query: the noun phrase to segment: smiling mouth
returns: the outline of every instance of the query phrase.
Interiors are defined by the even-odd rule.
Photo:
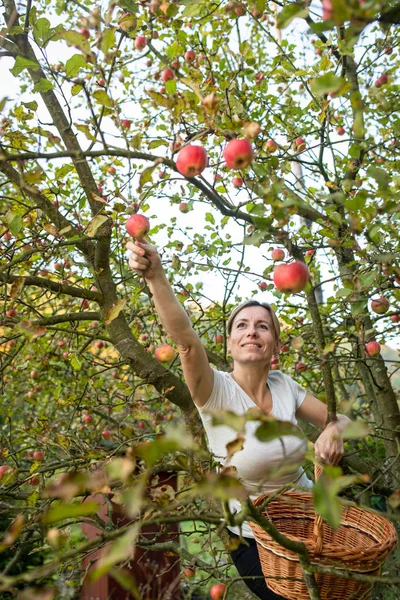
[[[257,348],[261,348],[261,346],[257,344],[250,343],[248,344],[244,344],[243,347],[250,347]]]

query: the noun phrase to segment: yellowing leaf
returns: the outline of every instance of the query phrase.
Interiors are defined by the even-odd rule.
[[[89,224],[86,230],[87,235],[90,237],[94,237],[99,228],[108,220],[108,217],[105,215],[98,214],[92,220]]]
[[[241,434],[237,435],[236,439],[226,444],[227,454],[227,462],[231,459],[234,454],[242,450],[244,445],[245,437]]]
[[[85,502],[77,502],[65,504],[53,504],[49,510],[43,515],[43,519],[44,523],[49,524],[66,519],[85,516],[96,513],[99,509],[98,503],[91,501],[87,501]]]
[[[126,299],[119,299],[110,306],[106,312],[105,317],[105,324],[108,325],[115,319],[119,316],[120,312],[124,309],[126,303]]]
[[[25,320],[20,322],[20,323],[16,325],[16,329],[26,337],[30,339],[35,339],[35,338],[43,336],[47,331],[46,327],[35,324],[28,320]]]
[[[24,286],[25,277],[19,277],[12,283],[10,291],[10,297],[13,298],[17,298],[20,294]]]

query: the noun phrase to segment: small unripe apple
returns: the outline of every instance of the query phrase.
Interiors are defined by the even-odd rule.
[[[185,52],[184,57],[185,61],[189,63],[193,63],[196,58],[196,55],[194,51],[193,50],[189,50]]]
[[[185,202],[182,202],[179,204],[179,208],[180,212],[184,213],[188,213],[190,209],[189,206],[189,204]]]
[[[171,361],[174,357],[175,356],[175,352],[172,346],[168,344],[163,344],[155,350],[155,357],[161,362],[167,362]]]
[[[191,144],[182,148],[179,153],[176,162],[176,166],[179,172],[186,177],[191,178],[198,175],[207,167],[208,161],[208,157],[205,149],[201,146]]]
[[[33,459],[37,461],[43,461],[44,459],[44,455],[42,451],[34,451],[33,454]]]
[[[132,123],[132,121],[128,119],[123,119],[121,122],[121,124],[124,128],[129,129],[131,127]]]
[[[30,378],[32,379],[36,379],[38,376],[38,371],[35,369],[30,372]]]
[[[268,287],[266,282],[264,281],[262,281],[258,283],[258,286],[261,291],[265,291],[267,288]]]
[[[102,436],[105,440],[109,440],[112,436],[112,434],[110,430],[106,429],[105,428],[102,432]]]
[[[295,367],[296,371],[301,372],[307,371],[308,367],[305,363],[301,362],[298,362]]]
[[[309,274],[307,266],[302,261],[296,261],[291,263],[279,265],[274,269],[273,276],[273,280],[276,287],[279,291],[286,293],[296,293],[305,289],[309,279]]]
[[[274,141],[270,139],[266,142],[265,147],[266,151],[271,154],[277,151],[278,147],[275,141]]]
[[[284,250],[277,248],[276,248],[272,251],[271,256],[272,260],[276,261],[280,261],[284,260],[285,256],[285,254]]]
[[[224,338],[223,334],[216,334],[215,337],[215,342],[218,344],[222,344],[224,340]]]
[[[295,143],[296,152],[299,153],[303,152],[306,148],[306,143],[304,139],[302,138],[296,138]]]
[[[130,216],[126,223],[126,229],[129,235],[138,240],[141,240],[148,232],[150,228],[150,223],[147,216],[137,213]]]
[[[386,313],[389,309],[390,304],[388,300],[383,296],[380,297],[380,298],[372,300],[370,306],[372,311],[378,314],[382,314]]]
[[[147,42],[146,38],[142,36],[138,36],[135,41],[135,48],[140,51],[144,49],[146,47],[147,43]]]
[[[381,346],[380,345],[377,341],[371,341],[365,344],[365,350],[367,354],[371,357],[379,355],[380,353]]]
[[[91,38],[90,37],[90,31],[86,28],[82,28],[80,31],[81,34],[87,39]]]
[[[167,68],[162,71],[161,76],[164,82],[166,82],[170,80],[173,80],[175,76],[175,75],[171,68]]]
[[[245,168],[251,164],[254,158],[254,150],[249,140],[237,138],[229,141],[224,150],[223,155],[225,161],[228,167],[232,169],[240,170]]]
[[[136,16],[132,13],[126,13],[121,16],[121,17],[118,22],[118,24],[119,28],[126,32],[130,32],[136,29],[137,23]]]
[[[233,186],[236,188],[240,188],[243,184],[243,179],[239,177],[235,177],[232,182]]]
[[[212,599],[213,600],[220,600],[224,595],[227,588],[224,584],[215,584],[211,587],[210,591],[210,595]]]
[[[93,416],[90,414],[88,414],[83,417],[83,419],[84,423],[88,424],[93,422]]]

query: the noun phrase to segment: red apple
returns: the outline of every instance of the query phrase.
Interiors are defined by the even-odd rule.
[[[372,300],[371,304],[370,306],[372,311],[378,314],[382,314],[386,313],[389,309],[390,304],[388,300],[383,296],[380,297],[380,298]]]
[[[35,369],[30,372],[30,378],[32,379],[36,379],[38,376],[38,371]]]
[[[228,142],[223,153],[224,160],[229,168],[240,170],[248,166],[252,163],[254,156],[254,151],[250,142],[246,139],[241,139],[237,138]]]
[[[224,338],[223,334],[216,334],[215,337],[215,342],[218,344],[222,344],[224,340]]]
[[[106,429],[105,428],[102,432],[102,436],[105,440],[109,440],[111,438],[112,434],[110,430]]]
[[[264,281],[262,281],[258,283],[258,286],[261,291],[263,291],[267,289],[267,283]]]
[[[270,154],[271,154],[277,151],[278,147],[275,141],[274,141],[270,139],[266,142],[265,147],[266,151]]]
[[[298,362],[295,367],[296,371],[301,372],[307,371],[308,367],[305,363],[301,362]]]
[[[284,260],[285,256],[285,254],[284,250],[277,248],[276,248],[272,251],[271,256],[272,260],[276,261],[280,261]]]
[[[161,362],[169,362],[175,356],[175,352],[172,346],[168,344],[163,344],[155,350],[155,357]]]
[[[275,363],[271,363],[271,370],[279,370],[280,366],[279,368],[279,362],[273,362]]]
[[[178,59],[176,59],[171,62],[171,67],[176,70],[178,70],[180,67],[180,63]]]
[[[202,146],[194,145],[187,145],[180,150],[176,162],[176,166],[179,172],[186,177],[191,178],[196,176],[203,172],[208,163],[208,157],[206,152]]]
[[[13,470],[12,469],[10,466],[6,465],[1,465],[0,468],[0,481],[4,476],[5,474]]]
[[[193,50],[189,50],[185,52],[184,57],[184,58],[186,62],[191,63],[196,59],[196,55],[194,51]]]
[[[121,124],[124,128],[129,129],[131,127],[132,123],[132,121],[128,119],[123,119],[121,122]]]
[[[37,461],[43,461],[44,459],[44,455],[42,451],[34,451],[32,457],[33,455],[33,459]]]
[[[106,82],[104,78],[101,78],[97,80],[97,85],[102,86],[100,87],[104,87],[106,86]]]
[[[91,38],[90,37],[90,31],[86,28],[82,28],[80,31],[81,34],[87,39]]]
[[[397,314],[393,314],[395,315],[391,315],[391,317],[390,317],[392,322],[399,322],[400,320],[400,316]]]
[[[65,340],[59,340],[57,343],[57,347],[61,348],[62,347],[66,345],[66,344]]]
[[[233,186],[236,188],[240,188],[243,184],[243,179],[239,177],[235,177],[232,182]]]
[[[332,18],[333,13],[332,0],[322,0],[322,4],[323,12],[322,18],[324,21],[329,20]]]
[[[296,152],[299,153],[303,152],[306,148],[306,143],[304,139],[302,138],[297,138],[295,141]]]
[[[146,38],[142,36],[138,36],[135,41],[135,48],[140,51],[141,51],[146,47],[147,43],[147,42]]]
[[[33,486],[39,485],[40,481],[39,477],[36,477],[36,476],[29,479],[28,483]]]
[[[181,202],[179,205],[179,210],[183,213],[188,213],[190,209],[189,206],[189,204],[185,202]]]
[[[55,270],[60,271],[63,269],[63,263],[57,262],[55,262],[54,265]]]
[[[6,311],[6,316],[11,318],[15,318],[17,315],[17,313],[15,309],[10,309]]]
[[[287,344],[283,344],[280,349],[280,351],[281,353],[286,352],[289,350],[289,346]]]
[[[387,74],[383,74],[374,82],[375,87],[380,87],[385,84],[388,83],[388,76]]]
[[[93,416],[90,414],[88,414],[83,417],[83,419],[84,423],[88,424],[93,422]]]
[[[164,82],[166,82],[170,80],[173,80],[175,76],[175,75],[171,68],[167,68],[162,71],[161,76]]]
[[[315,250],[314,249],[310,249],[306,251],[305,255],[308,256],[313,256],[315,254]]]
[[[105,343],[104,342],[100,340],[101,341],[96,342],[96,347],[100,349],[104,347],[105,345]]]
[[[190,578],[194,577],[195,575],[195,570],[191,568],[186,568],[183,573],[185,577]]]
[[[114,166],[110,166],[107,170],[108,173],[112,175],[114,175],[116,172],[116,168]]]
[[[380,354],[380,348],[381,348],[380,344],[376,341],[371,341],[365,344],[365,350],[367,354],[371,357],[375,356]]]
[[[296,261],[291,263],[278,265],[274,270],[273,275],[273,280],[276,287],[279,291],[286,293],[296,293],[305,289],[309,279],[309,274],[307,266],[302,261]]]
[[[141,214],[137,213],[130,216],[126,223],[126,229],[129,235],[136,239],[141,240],[148,232],[150,228],[150,223],[147,217]]]
[[[224,584],[215,584],[211,587],[210,591],[210,595],[212,599],[213,600],[220,600],[225,595],[226,587]]]
[[[345,134],[345,130],[343,126],[339,126],[337,129],[337,134],[341,136]]]

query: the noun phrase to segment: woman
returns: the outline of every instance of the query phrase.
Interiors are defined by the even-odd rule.
[[[177,344],[186,383],[204,424],[211,452],[223,462],[226,457],[226,444],[235,439],[236,433],[228,427],[212,425],[211,411],[231,410],[242,415],[255,406],[278,419],[297,423],[297,419],[304,419],[323,430],[314,446],[317,459],[335,463],[343,456],[343,442],[340,436],[349,419],[343,415],[338,415],[337,422],[326,425],[328,407],[280,371],[270,371],[272,356],[280,351],[280,323],[269,304],[250,301],[236,308],[228,320],[228,349],[234,362],[231,373],[220,372],[210,367],[205,350],[184,309],[176,298],[163,269],[157,249],[144,240],[128,243],[127,248],[132,252],[129,262],[131,268],[144,276],[152,294],[157,312],[168,335]],[[272,491],[289,482],[307,486],[312,485],[300,467],[307,445],[305,440],[294,436],[285,436],[267,443],[260,442],[254,434],[258,422],[250,421],[246,424],[244,448],[232,456],[229,464],[236,467],[238,476],[252,499],[265,492]],[[246,522],[240,527],[229,527],[229,533],[239,544],[231,555],[237,569],[250,589],[262,600],[271,600],[281,598],[267,588],[263,575],[252,530]],[[240,501],[231,500],[230,507],[232,513],[240,509]],[[243,541],[239,542],[239,534]]]

